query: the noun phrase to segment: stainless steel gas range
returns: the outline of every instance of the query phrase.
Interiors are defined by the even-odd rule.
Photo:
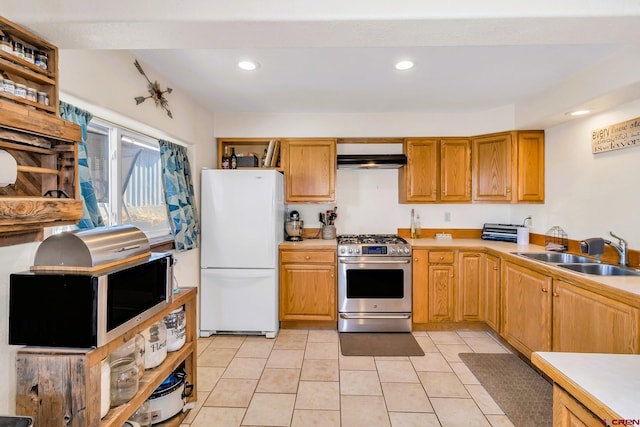
[[[407,241],[395,235],[383,234],[375,235],[337,235],[338,249],[338,332],[410,332],[412,312],[412,285],[411,248]]]

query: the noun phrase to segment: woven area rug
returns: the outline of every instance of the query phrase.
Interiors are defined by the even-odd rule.
[[[423,356],[424,352],[411,333],[339,333],[340,343],[342,355],[347,356]]]
[[[499,406],[503,410],[515,427],[537,427],[552,426],[552,385],[526,363],[516,355],[500,353],[495,354],[471,353],[462,353],[458,356],[472,372]]]

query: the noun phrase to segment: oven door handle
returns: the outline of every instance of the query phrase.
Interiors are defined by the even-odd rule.
[[[361,260],[360,261],[354,260],[345,260],[339,259],[339,263],[344,264],[409,264],[411,259],[401,260],[365,260],[367,261]]]
[[[407,319],[411,317],[411,313],[393,315],[389,314],[382,314],[378,315],[374,314],[354,314],[340,313],[340,318],[345,319]]]

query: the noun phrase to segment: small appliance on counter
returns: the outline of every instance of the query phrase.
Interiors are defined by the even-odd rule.
[[[285,226],[286,238],[287,241],[302,241],[303,223],[298,212],[294,210],[290,213],[288,218],[285,222]]]

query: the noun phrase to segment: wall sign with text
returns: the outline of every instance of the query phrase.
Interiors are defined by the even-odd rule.
[[[592,131],[592,153],[599,153],[608,151],[621,149],[629,147],[640,146],[640,118],[636,118],[631,120],[619,123]]]

